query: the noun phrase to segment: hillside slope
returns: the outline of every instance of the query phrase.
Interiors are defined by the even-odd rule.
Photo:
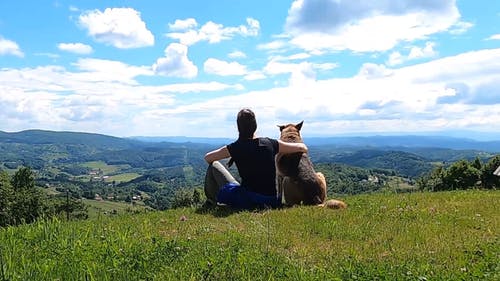
[[[224,208],[210,209],[183,209],[114,217],[101,217],[95,220],[68,223],[59,221],[41,222],[30,225],[0,229],[0,279],[9,280],[289,280],[498,280],[500,273],[498,262],[500,254],[500,218],[497,207],[500,197],[500,191],[476,191],[461,192],[362,195],[343,198],[349,205],[347,210],[337,211],[315,207],[299,207],[279,210],[250,212],[233,212]]]

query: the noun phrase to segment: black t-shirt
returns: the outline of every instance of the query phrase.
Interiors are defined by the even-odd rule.
[[[276,196],[276,179],[275,156],[279,150],[279,145],[277,140],[270,138],[256,138],[254,139],[248,139],[238,140],[226,146],[227,147],[231,156],[236,164],[240,176],[242,180],[241,184],[249,190],[263,195]]]

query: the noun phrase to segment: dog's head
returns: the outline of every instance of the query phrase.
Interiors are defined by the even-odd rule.
[[[290,142],[302,142],[302,139],[300,133],[303,124],[303,120],[301,122],[297,124],[279,125],[278,126],[280,129],[281,135],[280,139],[283,141]]]

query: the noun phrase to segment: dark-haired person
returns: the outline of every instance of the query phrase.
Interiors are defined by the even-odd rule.
[[[257,126],[255,115],[252,110],[246,108],[239,111],[237,117],[237,124],[239,136],[235,142],[207,153],[204,158],[209,165],[205,179],[204,189],[208,204],[222,203],[240,209],[267,208],[273,208],[281,206],[281,197],[277,194],[276,179],[275,157],[278,152],[282,154],[295,153],[307,153],[308,149],[304,143],[289,143],[266,137],[257,137],[255,133]],[[218,161],[231,157],[235,163],[242,181],[241,184],[237,182],[228,170]]]

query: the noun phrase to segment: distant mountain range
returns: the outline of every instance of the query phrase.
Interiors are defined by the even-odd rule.
[[[165,142],[168,143],[186,143],[216,145],[222,145],[234,141],[234,139],[224,138],[207,138],[178,136],[170,137],[139,137],[123,138],[99,134],[75,132],[65,132],[38,130],[27,130],[13,133],[0,131],[0,143],[50,144],[48,143],[71,144],[83,144],[97,146],[110,149],[123,149],[143,146],[148,144]],[[404,150],[411,148],[442,148],[460,150],[475,150],[496,153],[500,153],[500,140],[486,141],[482,141],[464,138],[437,136],[403,135],[401,136],[381,136],[325,137],[316,137],[304,138],[304,142],[310,146],[322,146],[327,145],[339,148],[344,147],[396,149],[401,148]]]
[[[339,147],[353,147],[376,148],[391,148],[395,149],[400,148],[426,148],[442,148],[460,150],[475,150],[491,152],[500,152],[500,140],[492,141],[482,141],[464,138],[440,136],[400,135],[402,136],[366,136],[332,137],[304,137],[304,142],[310,146],[320,146],[327,145]],[[195,143],[202,143],[218,145],[228,144],[235,139],[223,138],[209,138],[189,137],[177,136],[175,137],[132,137],[131,139],[147,142],[165,142],[184,143],[188,142]]]
[[[109,165],[127,165],[132,169],[139,169],[143,172],[150,169],[179,168],[182,172],[187,167],[192,167],[193,174],[197,176],[202,175],[206,165],[202,157],[205,153],[219,146],[230,143],[234,139],[222,138],[158,137],[123,138],[99,134],[76,132],[61,132],[38,130],[29,130],[14,133],[0,132],[0,168],[15,169],[21,165],[28,166],[40,171],[50,171],[50,166],[68,170],[89,161],[102,161]],[[305,142],[309,147],[309,154],[313,163],[339,163],[369,169],[382,169],[395,171],[401,175],[415,177],[433,169],[433,163],[450,163],[463,159],[471,160],[477,157],[485,161],[500,152],[500,141],[480,141],[461,138],[434,136],[411,136],[382,136],[305,138]]]

